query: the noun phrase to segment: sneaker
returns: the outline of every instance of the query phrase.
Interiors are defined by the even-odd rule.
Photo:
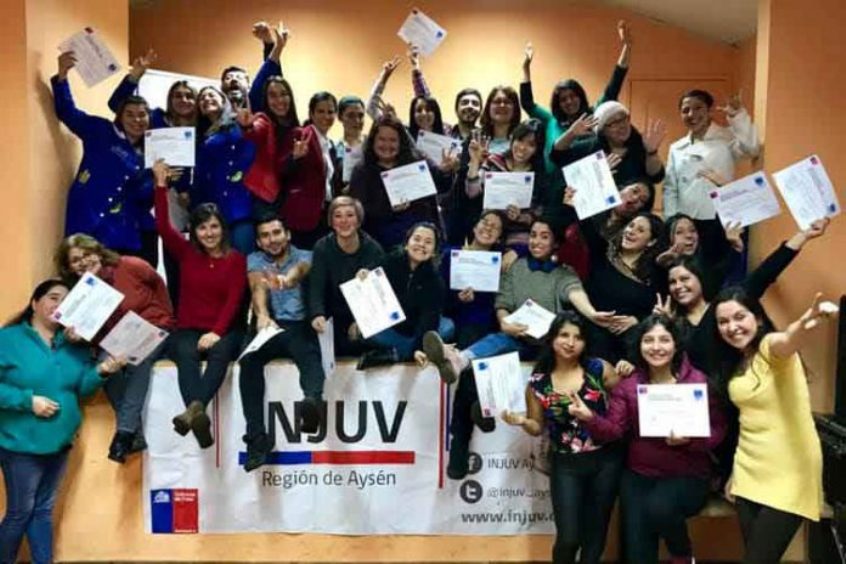
[[[449,455],[449,460],[446,473],[449,478],[455,480],[460,480],[466,477],[469,471],[469,446],[468,442],[457,438],[453,436],[450,444]]]
[[[300,404],[300,430],[307,434],[311,434],[316,433],[319,429],[323,419],[320,399],[306,397]]]
[[[215,442],[211,433],[211,421],[200,401],[196,401],[191,404],[194,408],[196,414],[191,421],[191,429],[200,447],[204,449],[211,447]],[[197,406],[199,406],[199,412],[198,410]]]
[[[395,348],[387,349],[375,349],[367,351],[361,356],[357,364],[356,369],[362,371],[371,368],[395,364],[399,362],[399,355]]]
[[[422,348],[428,359],[438,370],[441,378],[446,384],[451,384],[458,380],[458,378],[464,367],[461,356],[455,348],[444,344],[439,334],[434,331],[429,331],[424,334],[422,341]]]
[[[271,446],[267,435],[263,433],[250,440],[244,438],[247,445],[247,456],[244,465],[244,471],[250,472],[260,467],[266,463],[267,457],[271,450]]]
[[[130,454],[130,448],[133,437],[132,433],[124,431],[117,431],[114,435],[109,447],[108,458],[113,461],[121,464],[125,463],[127,454]]]
[[[496,427],[496,418],[483,416],[481,409],[480,403],[477,401],[471,405],[471,418],[478,428],[485,433],[489,433],[494,431]]]

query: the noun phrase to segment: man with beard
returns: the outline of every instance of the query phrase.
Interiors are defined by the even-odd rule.
[[[311,267],[312,253],[290,245],[290,233],[279,218],[271,214],[259,218],[256,223],[257,243],[260,250],[250,254],[247,261],[249,283],[252,294],[252,305],[257,321],[257,329],[278,328],[283,330],[271,338],[259,349],[241,358],[240,389],[243,412],[246,420],[247,458],[243,468],[248,472],[261,466],[272,449],[264,423],[265,365],[274,359],[284,357],[291,358],[299,371],[300,382],[305,398],[297,407],[299,430],[310,434],[318,431],[322,418],[322,396],[325,377],[318,339],[307,318],[302,282]]]
[[[482,106],[482,97],[480,92],[473,88],[464,88],[456,95],[455,104],[455,112],[458,119],[457,124],[450,130],[450,135],[456,139],[467,140],[476,128],[476,123],[481,114]]]

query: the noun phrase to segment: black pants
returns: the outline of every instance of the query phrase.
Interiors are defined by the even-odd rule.
[[[318,340],[308,321],[286,322],[277,322],[284,331],[271,339],[258,350],[243,357],[240,362],[240,391],[243,411],[247,426],[246,433],[248,441],[266,432],[264,421],[264,406],[265,384],[264,371],[265,365],[274,359],[288,357],[292,359],[300,374],[300,385],[306,398],[321,399],[325,377]]]
[[[112,249],[122,255],[126,255],[138,257],[143,259],[156,269],[158,265],[158,234],[156,230],[150,231],[140,231],[141,249]]]
[[[215,346],[204,352],[198,351],[197,344],[200,338],[207,331],[188,329],[183,329],[175,332],[170,338],[169,346],[171,359],[176,363],[178,371],[178,381],[182,397],[186,406],[197,399],[205,406],[212,400],[222,384],[229,367],[229,363],[236,358],[244,335],[239,331],[231,331],[222,337]],[[199,365],[203,359],[207,361],[206,369],[202,374]]]
[[[745,547],[744,563],[757,564],[778,563],[790,543],[803,520],[801,516],[785,512],[738,497],[736,497],[736,505]]]
[[[663,538],[671,557],[692,557],[692,547],[685,520],[699,513],[707,502],[709,493],[709,481],[695,477],[672,477],[650,478],[625,469],[622,476],[620,493],[621,499],[623,534],[626,562],[637,564],[658,562],[659,539]]]
[[[608,445],[598,450],[585,453],[553,455],[550,476],[551,497],[556,526],[556,537],[553,549],[553,564],[575,563],[577,552],[581,548],[580,563],[599,563],[604,550],[609,520],[617,494],[623,463],[623,449],[617,445]]]

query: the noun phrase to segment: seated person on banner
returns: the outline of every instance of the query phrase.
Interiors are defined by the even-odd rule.
[[[211,432],[211,422],[205,410],[222,384],[231,363],[236,358],[243,338],[243,332],[239,318],[239,311],[246,287],[246,262],[244,256],[230,247],[227,224],[219,209],[213,204],[200,204],[194,207],[189,220],[190,241],[186,241],[170,224],[166,186],[170,169],[160,160],[152,167],[156,180],[155,205],[156,224],[166,250],[176,258],[180,267],[180,299],[177,314],[177,329],[169,338],[169,355],[177,365],[179,388],[187,410],[173,418],[174,431],[184,436],[191,430],[202,448],[209,448],[214,442]],[[201,373],[201,363],[206,360],[205,371]]]
[[[5,483],[5,514],[0,522],[0,562],[15,564],[23,537],[27,536],[32,562],[53,563],[53,510],[72,444],[82,419],[79,401],[94,394],[103,383],[103,378],[123,368],[125,361],[108,358],[96,366],[88,348],[70,344],[53,315],[69,291],[67,284],[60,279],[49,279],[36,286],[25,309],[6,323],[0,332],[0,462]]]
[[[528,242],[528,232],[531,221],[540,213],[541,203],[545,201],[548,188],[547,176],[544,170],[542,152],[542,131],[538,120],[532,119],[519,124],[511,134],[509,147],[503,154],[489,153],[489,141],[481,139],[481,135],[476,131],[468,146],[470,158],[464,190],[471,201],[477,199],[483,207],[486,173],[527,172],[534,174],[530,207],[522,209],[515,205],[509,205],[505,213],[506,220],[503,237],[505,245],[517,250],[518,254],[525,255]]]
[[[659,539],[663,537],[673,562],[693,562],[693,552],[685,521],[700,512],[709,499],[712,468],[709,452],[722,441],[725,431],[725,417],[714,389],[708,389],[709,437],[687,438],[670,433],[667,438],[642,436],[639,418],[639,386],[648,384],[679,385],[708,383],[708,377],[688,362],[672,319],[653,314],[642,321],[634,331],[633,348],[630,357],[636,367],[634,373],[614,387],[604,415],[595,410],[575,391],[569,391],[569,413],[583,424],[595,442],[613,442],[629,436],[627,462],[620,485],[625,561],[636,563],[658,562]]]
[[[308,315],[315,331],[322,334],[326,329],[327,320],[332,319],[336,355],[358,355],[363,351],[363,342],[357,338],[357,329],[354,318],[340,289],[342,284],[354,278],[361,269],[371,269],[377,266],[383,258],[384,252],[379,244],[360,228],[364,219],[364,209],[359,201],[349,196],[338,196],[330,204],[328,210],[328,223],[332,232],[320,239],[314,246],[311,270],[308,277],[306,298],[308,303]]]
[[[822,476],[823,464],[820,442],[811,409],[807,377],[799,351],[802,346],[810,344],[813,330],[838,313],[835,305],[820,303],[823,294],[816,294],[810,309],[780,332],[774,331],[768,322],[759,302],[739,287],[723,289],[714,300],[715,322],[711,328],[719,365],[717,375],[718,385],[739,411],[740,433],[731,477],[726,487],[727,496],[735,502],[744,542],[744,563],[778,563],[803,521],[820,521],[823,502]]]
[[[257,220],[257,244],[260,250],[249,255],[247,268],[253,307],[259,332],[281,329],[257,350],[244,354],[240,361],[240,380],[239,385],[243,411],[247,426],[244,440],[247,445],[247,459],[243,469],[249,472],[264,464],[274,445],[270,444],[264,423],[265,405],[265,366],[274,359],[285,357],[292,359],[300,374],[300,385],[305,398],[299,407],[299,428],[306,433],[317,433],[322,419],[322,397],[325,378],[318,339],[307,318],[304,290],[305,279],[311,267],[312,252],[297,248],[290,243],[290,233],[278,216],[268,215]]]
[[[176,324],[165,282],[149,264],[136,257],[122,256],[106,248],[94,238],[84,234],[77,234],[66,238],[56,251],[55,260],[57,269],[63,280],[76,282],[86,271],[100,278],[124,295],[124,299],[92,342],[97,345],[128,312],[132,311],[151,324],[168,332],[172,332]],[[116,416],[116,430],[109,447],[108,458],[119,463],[124,463],[127,456],[147,448],[142,425],[142,413],[146,401],[150,378],[154,363],[164,355],[168,343],[166,338],[157,348],[137,365],[129,364],[122,370],[116,373],[105,383],[104,388]],[[70,332],[67,336],[72,340],[81,339]]]
[[[532,44],[527,44],[525,51],[525,56],[523,64],[523,81],[520,85],[520,97],[521,105],[528,115],[541,121],[545,132],[545,143],[543,154],[547,173],[552,174],[559,168],[550,157],[556,142],[575,120],[584,115],[591,116],[594,111],[588,100],[585,90],[579,82],[571,78],[558,82],[553,89],[549,110],[534,102],[531,78],[531,65],[534,54]],[[621,51],[611,77],[597,103],[599,105],[606,101],[617,100],[628,70],[632,42],[629,24],[622,20],[616,25],[621,44]],[[594,132],[587,132],[586,135],[593,136]]]
[[[127,97],[118,109],[114,121],[89,115],[76,108],[67,78],[69,70],[77,63],[73,51],[59,55],[58,73],[51,78],[56,116],[83,142],[83,154],[78,171],[68,193],[65,221],[65,235],[84,233],[91,235],[108,247],[121,253],[139,256],[154,266],[157,261],[157,236],[149,212],[152,205],[152,176],[144,169],[143,140],[150,123],[147,102],[138,96]]]
[[[430,222],[439,227],[440,218],[435,195],[392,205],[382,179],[382,174],[395,168],[426,160],[414,147],[406,129],[396,118],[389,114],[375,121],[365,142],[363,161],[353,170],[350,182],[350,195],[361,201],[365,211],[365,229],[388,251],[403,243],[404,237],[410,227],[419,222]],[[429,161],[428,166],[437,191],[445,194],[451,187],[451,175],[441,170],[441,166]]]
[[[598,415],[606,415],[610,389],[617,383],[618,377],[613,367],[601,359],[589,356],[588,322],[573,311],[562,311],[553,321],[526,389],[527,414],[505,412],[501,415],[507,424],[519,426],[530,435],[539,436],[546,432],[549,436],[549,473],[551,498],[556,528],[556,538],[553,547],[552,561],[557,564],[575,564],[580,550],[579,563],[598,564],[604,550],[609,520],[617,495],[625,451],[623,442],[600,443],[595,441],[584,424],[569,413],[570,394],[575,394]],[[623,360],[620,370],[630,369]]]
[[[565,133],[557,140],[551,158],[561,167],[601,150],[608,155],[614,179],[618,186],[625,186],[635,180],[646,179],[653,184],[660,182],[665,176],[664,166],[658,154],[658,150],[666,134],[666,127],[662,121],[656,120],[649,124],[643,135],[632,125],[628,108],[619,102],[611,101],[599,104],[592,117],[584,115],[575,120]],[[592,130],[596,130],[596,137],[585,136]]]
[[[445,286],[434,263],[440,244],[440,231],[437,226],[429,222],[418,222],[408,230],[403,247],[383,257],[378,266],[382,267],[389,282],[405,315],[405,320],[366,339],[366,346],[371,349],[365,352],[360,359],[356,369],[363,370],[373,367],[416,359],[421,362],[422,358],[417,352],[421,347],[423,335],[429,331],[448,339],[454,336],[454,326],[451,320],[442,317],[445,299]],[[363,277],[367,275],[367,270],[362,270],[356,275]]]
[[[442,379],[448,383],[455,382],[463,371],[470,366],[471,360],[518,351],[524,359],[535,356],[542,342],[527,333],[529,327],[523,324],[506,321],[507,317],[518,310],[528,299],[549,312],[556,314],[570,305],[596,324],[609,325],[620,321],[612,313],[595,310],[577,275],[569,266],[558,264],[553,258],[558,243],[557,234],[561,232],[545,218],[533,220],[530,229],[529,256],[517,260],[503,276],[495,304],[496,314],[500,327],[500,332],[489,334],[461,351],[443,344],[443,339],[432,330],[423,337],[423,350],[429,360],[436,365]]]

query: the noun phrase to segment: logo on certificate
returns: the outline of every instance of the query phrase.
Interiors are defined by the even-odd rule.
[[[699,389],[695,389],[697,390],[693,390],[693,396],[695,400],[702,400],[704,396],[704,392]]]
[[[646,386],[644,385],[639,385],[638,388],[638,394],[642,395],[647,394],[648,391]]]

